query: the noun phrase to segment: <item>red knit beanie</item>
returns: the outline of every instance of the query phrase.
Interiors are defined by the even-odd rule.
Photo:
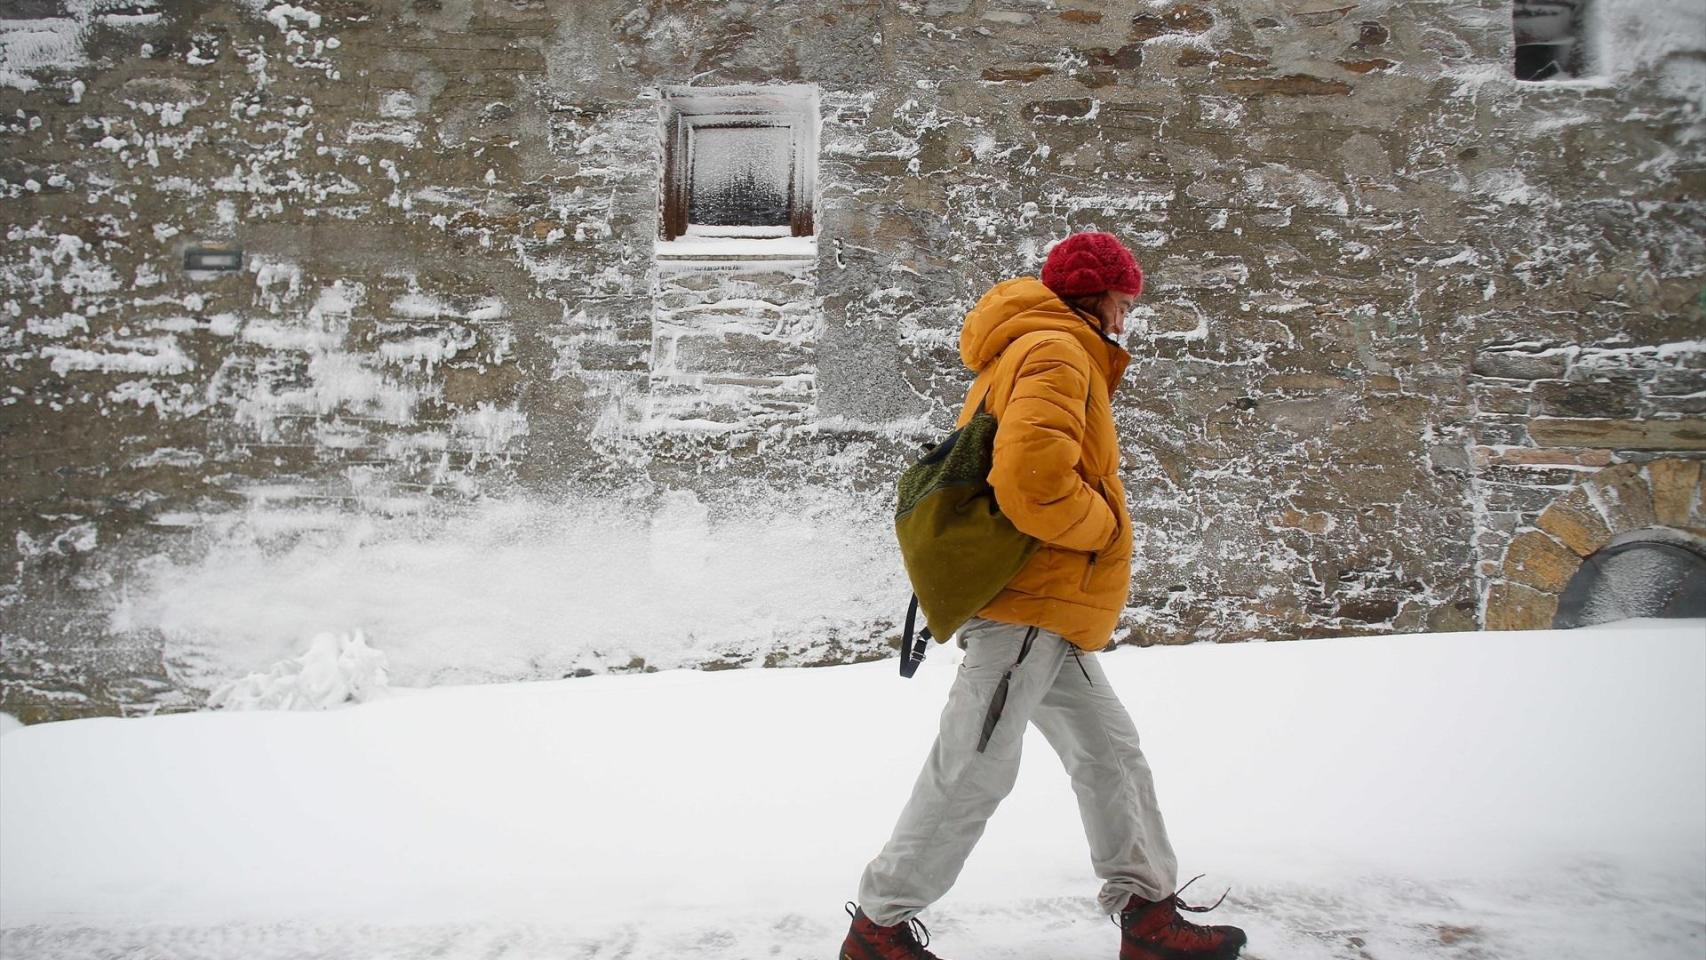
[[[1062,299],[1091,295],[1111,290],[1140,295],[1142,288],[1142,271],[1134,256],[1113,234],[1102,232],[1079,232],[1059,241],[1048,253],[1041,274],[1041,282]]]

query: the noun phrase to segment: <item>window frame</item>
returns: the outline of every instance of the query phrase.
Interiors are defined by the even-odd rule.
[[[805,84],[722,88],[664,87],[661,92],[664,131],[662,182],[658,241],[665,244],[681,239],[710,241],[810,237],[815,233],[815,193],[817,126],[816,88]],[[794,148],[788,194],[789,223],[775,225],[775,232],[753,233],[754,228],[731,228],[719,237],[716,225],[696,225],[690,223],[694,129],[731,127],[787,129]]]

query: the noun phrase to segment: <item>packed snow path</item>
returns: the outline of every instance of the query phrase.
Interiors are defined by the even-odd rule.
[[[893,662],[823,669],[672,673],[400,692],[374,703],[323,712],[227,712],[45,724],[0,736],[0,956],[30,958],[702,958],[833,958],[860,868],[882,843],[928,747],[958,651],[938,647],[914,682],[896,679]],[[1645,621],[1567,632],[1462,634],[1114,651],[1103,662],[1142,730],[1185,874],[1210,873],[1189,892],[1200,901],[1233,890],[1213,919],[1247,927],[1253,954],[1268,960],[1446,958],[1698,960],[1706,950],[1706,622]],[[952,894],[925,915],[940,953],[955,960],[1113,958],[1118,934],[1093,906],[1095,887],[1068,784],[1048,746],[1032,731],[1024,771]]]

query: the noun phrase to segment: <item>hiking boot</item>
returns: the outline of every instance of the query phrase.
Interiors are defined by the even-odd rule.
[[[924,948],[929,942],[928,932],[921,921],[914,919],[895,926],[880,926],[871,921],[855,904],[848,902],[845,907],[852,919],[849,931],[837,960],[943,960]]]
[[[1178,911],[1201,913],[1214,909],[1225,897],[1206,907],[1187,906],[1180,897],[1181,889],[1162,901],[1147,901],[1133,895],[1120,913],[1119,920],[1122,931],[1120,960],[1234,960],[1248,939],[1241,929],[1231,926],[1207,926],[1190,923]]]

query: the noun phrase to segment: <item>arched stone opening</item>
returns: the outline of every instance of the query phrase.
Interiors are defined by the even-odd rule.
[[[1553,627],[1574,628],[1636,617],[1706,617],[1706,539],[1663,528],[1654,528],[1620,536],[1585,559],[1560,595]]]
[[[1700,460],[1669,458],[1642,464],[1624,463],[1597,471],[1540,512],[1535,527],[1520,532],[1507,547],[1498,577],[1488,586],[1482,626],[1492,630],[1541,629],[1560,625],[1561,604],[1573,586],[1564,620],[1581,626],[1581,606],[1601,579],[1607,592],[1623,589],[1628,606],[1665,610],[1678,595],[1688,610],[1692,556],[1706,557],[1706,476]],[[1643,600],[1634,586],[1639,572],[1681,579],[1649,590]],[[1619,604],[1614,593],[1601,593],[1591,608],[1607,614]],[[1576,582],[1587,563],[1586,579]]]

